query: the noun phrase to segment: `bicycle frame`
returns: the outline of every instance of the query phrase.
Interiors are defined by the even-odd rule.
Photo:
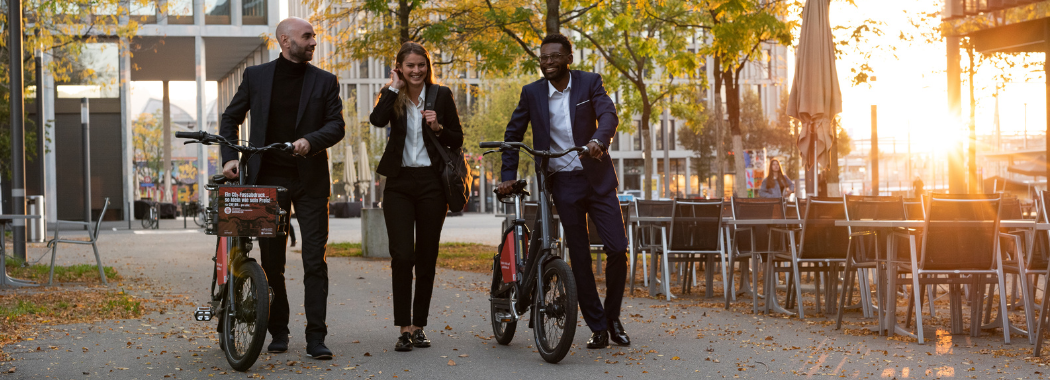
[[[545,157],[539,157],[540,163],[537,167],[538,203],[538,211],[536,223],[533,227],[533,231],[538,230],[539,234],[532,236],[532,241],[529,245],[528,260],[522,263],[522,257],[515,257],[515,261],[520,268],[523,263],[523,275],[520,281],[505,283],[499,290],[497,294],[501,294],[513,288],[519,300],[511,298],[506,300],[506,304],[512,312],[513,321],[518,321],[525,312],[519,313],[518,304],[530,305],[533,301],[531,298],[537,285],[541,280],[542,272],[538,266],[556,257],[552,252],[554,241],[552,231],[553,219],[551,205],[553,201],[548,186],[548,175],[547,171],[549,158]],[[515,254],[520,255],[525,249],[526,220],[518,218],[514,222],[514,241],[516,246]],[[514,196],[514,206],[517,214],[520,218],[524,213],[524,206],[521,194]],[[535,292],[542,302],[543,292]]]

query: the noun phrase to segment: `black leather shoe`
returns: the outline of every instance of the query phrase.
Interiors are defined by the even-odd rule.
[[[597,332],[593,332],[590,338],[587,343],[587,349],[593,349],[606,348],[609,344],[609,332],[606,330]]]
[[[307,354],[312,358],[319,360],[328,360],[332,359],[333,354],[331,350],[326,347],[323,341],[317,341],[308,343],[307,350]]]
[[[625,331],[623,326],[621,322],[617,320],[618,321],[609,321],[609,328],[610,340],[614,343],[618,345],[625,346],[629,346],[631,342],[629,337]]]
[[[414,347],[421,348],[431,347],[431,341],[427,337],[422,329],[417,329],[412,335],[411,337]]]
[[[286,335],[282,337],[273,337],[270,343],[267,348],[267,352],[272,353],[283,353],[287,351],[288,347],[289,339]]]
[[[412,334],[408,332],[403,332],[396,342],[395,347],[395,351],[402,352],[411,351],[413,348]]]

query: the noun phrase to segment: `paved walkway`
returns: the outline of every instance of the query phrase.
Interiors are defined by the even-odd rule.
[[[231,371],[216,343],[213,324],[193,321],[192,310],[206,301],[214,237],[183,232],[168,220],[160,231],[123,231],[104,230],[100,245],[106,265],[114,266],[124,275],[150,284],[149,291],[139,291],[139,297],[186,300],[181,306],[137,320],[120,320],[87,325],[56,325],[37,337],[3,348],[15,360],[0,364],[0,379],[115,379],[247,377],[284,378],[436,378],[459,379],[506,378],[637,378],[651,375],[704,378],[771,378],[831,376],[853,378],[1044,378],[1045,367],[1022,360],[1032,346],[1016,334],[1013,346],[1001,344],[1001,335],[987,333],[976,339],[927,331],[933,342],[921,345],[873,336],[855,336],[832,330],[833,321],[821,318],[804,321],[779,317],[753,316],[687,300],[669,302],[641,297],[625,298],[623,321],[635,344],[591,351],[583,347],[589,332],[580,320],[573,350],[560,365],[545,364],[532,346],[532,330],[522,323],[511,346],[500,346],[490,339],[486,275],[439,269],[428,333],[435,347],[400,354],[392,350],[398,332],[391,322],[389,262],[363,259],[329,258],[330,286],[327,345],[337,353],[333,361],[315,361],[306,357],[302,331],[302,265],[294,256],[289,258],[288,275],[293,334],[290,352],[276,355],[264,354],[248,374]],[[449,218],[442,235],[446,241],[471,241],[491,244],[498,239],[498,221],[488,214]],[[358,219],[333,219],[332,241],[353,241],[360,236]],[[90,262],[89,251],[72,247],[61,252],[60,263]],[[29,257],[39,256],[43,249],[33,249]],[[856,313],[848,319],[861,322]],[[15,366],[15,373],[3,374]]]

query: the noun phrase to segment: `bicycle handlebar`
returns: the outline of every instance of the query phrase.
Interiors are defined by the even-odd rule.
[[[196,141],[186,141],[185,144],[196,143],[200,143],[206,145],[212,145],[216,144],[229,147],[241,153],[255,154],[273,150],[277,150],[292,153],[294,150],[292,143],[275,143],[259,148],[253,147],[246,145],[239,145],[231,142],[219,135],[210,134],[203,131],[198,131],[194,132],[176,132],[174,137],[194,140]]]
[[[589,150],[586,146],[569,148],[563,151],[555,152],[548,150],[535,150],[521,142],[508,142],[493,141],[489,142],[479,142],[479,148],[498,148],[499,150],[518,149],[523,149],[534,156],[541,157],[555,158],[563,156],[572,152],[580,152],[585,153]]]

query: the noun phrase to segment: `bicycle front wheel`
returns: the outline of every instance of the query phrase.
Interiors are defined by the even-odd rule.
[[[575,334],[577,318],[577,293],[575,281],[568,264],[560,259],[555,259],[544,265],[542,271],[541,282],[536,288],[539,293],[535,298],[533,313],[535,342],[542,359],[550,363],[556,363],[564,358],[571,346]]]
[[[267,331],[269,300],[268,286],[264,272],[258,263],[251,261],[246,261],[236,268],[233,278],[228,285],[233,288],[228,293],[228,307],[225,311],[224,326],[222,337],[225,341],[225,351],[226,357],[231,367],[238,371],[247,371],[256,361],[261,351]]]
[[[200,207],[200,211],[194,213],[194,223],[199,227],[204,227],[206,218],[204,209]]]

